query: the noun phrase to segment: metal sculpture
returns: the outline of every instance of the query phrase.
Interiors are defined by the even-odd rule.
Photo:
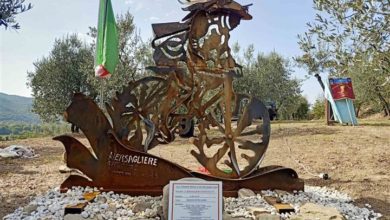
[[[270,123],[268,111],[262,102],[256,98],[247,95],[234,93],[232,87],[233,78],[242,74],[241,66],[236,63],[231,54],[228,42],[231,30],[237,27],[242,20],[248,20],[252,18],[248,11],[249,5],[243,6],[232,0],[197,1],[183,10],[190,12],[181,22],[165,23],[152,25],[155,37],[152,43],[154,50],[153,56],[156,66],[147,67],[156,75],[131,82],[109,103],[105,104],[109,119],[91,99],[81,94],[75,94],[72,102],[65,112],[65,118],[83,131],[91,145],[93,153],[71,136],[62,136],[54,138],[64,143],[66,149],[68,166],[79,170],[88,177],[72,175],[62,185],[62,190],[76,185],[101,187],[105,190],[120,191],[136,195],[140,194],[159,195],[163,187],[171,180],[194,176],[209,180],[219,180],[224,182],[224,195],[235,195],[239,188],[246,187],[258,191],[271,188],[290,190],[303,190],[303,183],[294,170],[278,166],[259,168],[269,143],[270,133]],[[166,160],[147,153],[151,149],[157,145],[171,143],[178,134],[185,133],[190,129],[194,118],[197,122],[198,135],[190,140],[198,150],[190,152],[210,173],[210,175],[194,172]],[[231,172],[226,172],[226,168],[230,168]]]

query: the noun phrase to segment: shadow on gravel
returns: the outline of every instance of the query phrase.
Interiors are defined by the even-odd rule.
[[[0,213],[0,219],[3,219],[3,217],[13,212],[14,212],[17,207],[21,207],[25,206],[29,203],[31,199],[30,197],[26,197],[26,195],[22,194],[15,194],[10,198],[4,199],[6,198],[0,197],[1,206]]]
[[[390,220],[390,202],[375,198],[369,197],[362,197],[354,200],[354,203],[360,207],[365,207],[365,203],[371,205],[373,210],[382,214],[384,216],[380,219],[386,220]],[[315,186],[323,186],[327,187],[332,188],[337,185],[340,186],[344,184],[355,183],[359,185],[366,184],[368,183],[366,182],[374,182],[376,181],[365,180],[357,181],[351,180],[347,180],[331,179],[325,180],[318,178],[312,178],[308,179],[304,179],[306,185]]]
[[[31,198],[27,196],[21,194],[17,194],[12,197],[13,198],[4,199],[0,200],[2,204],[1,203],[0,218],[1,219],[5,218],[3,217],[5,216],[13,212],[14,212],[17,207],[23,207],[27,205],[30,202]]]
[[[383,217],[380,219],[390,219],[390,202],[382,200],[376,198],[368,197],[364,197],[355,200],[355,203],[362,207],[366,205],[364,204],[370,204],[375,211],[381,213]]]

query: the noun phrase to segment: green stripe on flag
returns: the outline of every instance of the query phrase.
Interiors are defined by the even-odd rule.
[[[118,37],[118,33],[115,20],[115,16],[113,12],[112,5],[110,0],[100,0],[97,37],[96,54],[95,67],[96,65],[96,76],[104,76],[107,74],[111,74],[113,73],[118,62],[119,56],[118,45],[119,41]],[[103,68],[100,68],[100,72],[98,74],[98,68],[102,66]],[[109,72],[107,73],[102,72],[101,69]]]

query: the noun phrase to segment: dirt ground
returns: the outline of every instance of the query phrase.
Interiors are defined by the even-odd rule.
[[[295,169],[307,185],[326,186],[350,194],[361,207],[368,202],[374,210],[383,214],[383,219],[390,219],[390,120],[361,121],[361,126],[354,127],[337,125],[333,126],[325,126],[322,121],[308,122],[277,122],[272,124],[271,142],[262,165],[281,165]],[[41,156],[33,159],[0,159],[0,218],[11,212],[17,207],[26,205],[33,197],[45,192],[49,189],[59,186],[68,174],[59,174],[58,167],[63,164],[62,157],[64,149],[61,143],[54,141],[49,137],[15,141],[0,142],[0,149],[13,144],[23,145],[32,147]],[[178,163],[184,166],[195,170],[200,166],[190,154],[190,150],[195,148],[184,139],[180,139],[171,144],[153,149],[152,153]],[[320,173],[328,173],[331,179],[323,180],[312,175]]]

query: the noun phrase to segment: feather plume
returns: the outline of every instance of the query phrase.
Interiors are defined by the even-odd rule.
[[[184,5],[191,5],[199,3],[204,3],[210,1],[208,0],[178,0],[178,2]]]

